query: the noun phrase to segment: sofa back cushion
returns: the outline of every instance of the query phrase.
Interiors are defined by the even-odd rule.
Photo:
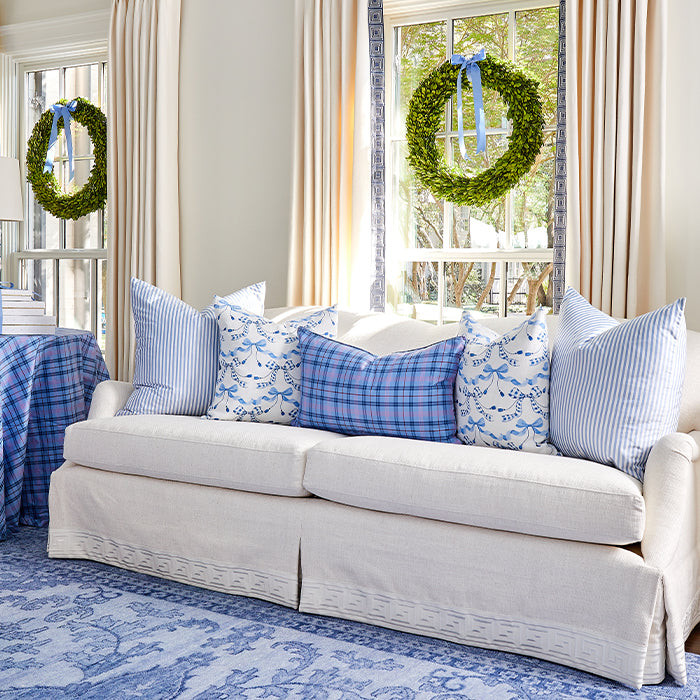
[[[136,342],[133,392],[118,415],[159,414],[203,415],[212,398],[218,360],[218,333],[216,316],[219,308],[235,304],[261,314],[264,308],[265,282],[255,284],[223,297],[200,312],[176,297],[142,280],[132,278],[130,290]]]
[[[300,327],[299,340],[301,355],[301,405],[294,425],[317,428],[352,435],[375,434],[441,442],[457,442],[453,392],[454,382],[464,345],[463,337],[454,337],[424,348],[377,357],[370,352],[319,336]]]
[[[686,333],[684,315],[684,299],[621,324],[593,307],[570,287],[565,294],[560,311],[560,329],[552,352],[550,405],[551,411],[550,430],[551,442],[566,456],[579,457],[614,466],[642,481],[645,462],[658,438],[677,430],[686,354]]]

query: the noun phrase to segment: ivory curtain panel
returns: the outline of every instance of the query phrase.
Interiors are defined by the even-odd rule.
[[[369,223],[370,191],[369,51],[367,21],[367,0],[295,0],[295,82],[293,180],[288,289],[288,304],[350,304],[354,295],[355,306],[368,303],[370,279]]]
[[[665,129],[666,0],[566,0],[567,88],[567,284],[577,289],[594,306],[615,317],[634,317],[666,303],[665,240],[663,227],[665,198],[664,187]]]
[[[181,0],[113,0],[109,40],[108,195],[109,207],[108,231],[109,253],[107,288],[107,337],[106,360],[112,379],[130,380],[133,375],[135,341],[129,294],[131,276],[135,276],[179,297],[181,292],[180,259],[178,166],[178,97]]]

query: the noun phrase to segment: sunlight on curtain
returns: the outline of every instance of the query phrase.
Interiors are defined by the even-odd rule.
[[[598,308],[617,317],[636,316],[666,303],[664,220],[665,193],[663,176],[666,145],[665,128],[666,0],[567,0],[567,165],[567,282]]]
[[[293,182],[288,292],[288,304],[324,304],[337,303],[358,308],[367,308],[370,280],[369,190],[370,156],[369,74],[367,42],[366,0],[297,0],[295,26],[295,82]]]

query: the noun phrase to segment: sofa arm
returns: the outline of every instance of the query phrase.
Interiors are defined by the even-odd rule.
[[[93,419],[113,416],[125,405],[127,400],[133,391],[133,385],[128,382],[113,380],[106,380],[98,384],[94,391],[89,412],[88,419]]]
[[[643,558],[651,566],[664,570],[674,556],[682,540],[695,540],[697,533],[687,531],[695,528],[696,488],[698,461],[700,454],[700,432],[687,433],[675,433],[664,436],[654,445],[646,464],[643,489],[646,511],[646,525],[641,545]]]

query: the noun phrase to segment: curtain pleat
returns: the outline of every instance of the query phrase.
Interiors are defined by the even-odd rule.
[[[129,292],[130,277],[134,276],[160,287],[177,296],[181,295],[178,163],[178,125],[180,0],[113,0],[109,41],[108,160],[108,209],[107,337],[106,358],[111,378],[130,380],[133,374],[135,344]]]
[[[567,282],[598,308],[617,317],[633,317],[666,303],[665,250],[663,227],[665,197],[663,175],[665,152],[665,122],[666,0],[567,0]]]
[[[369,139],[369,78],[366,0],[297,0],[295,24],[295,80],[293,181],[288,287],[288,304],[351,304],[353,297],[367,297],[369,286]]]

